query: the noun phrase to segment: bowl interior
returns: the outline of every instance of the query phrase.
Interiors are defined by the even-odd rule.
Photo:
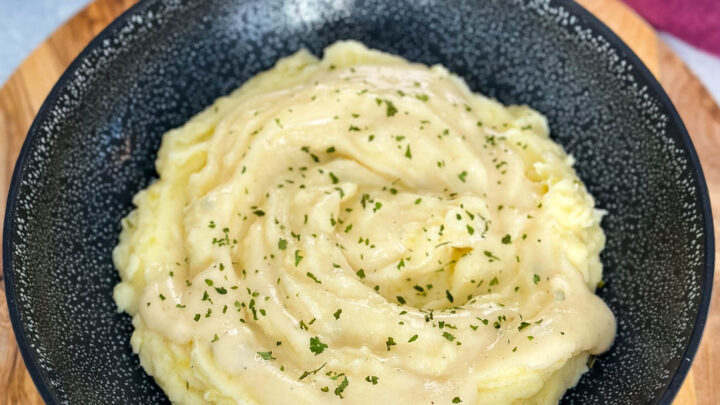
[[[553,137],[575,157],[577,171],[607,215],[602,224],[608,238],[603,257],[606,285],[599,292],[618,318],[618,337],[614,345],[564,398],[563,403],[593,404],[668,403],[682,380],[697,345],[707,307],[712,259],[712,235],[707,193],[692,146],[674,109],[649,73],[614,35],[570,1],[528,0],[478,2],[471,0],[343,0],[201,1],[182,2],[144,1],[98,37],[62,78],[40,111],[21,154],[9,199],[5,238],[5,268],[10,311],[26,362],[45,399],[51,403],[166,403],[167,399],[139,365],[129,346],[130,317],[117,313],[110,293],[118,278],[111,261],[111,250],[117,242],[120,219],[132,209],[131,197],[153,179],[155,154],[163,132],[184,123],[196,112],[281,58],[304,46],[319,55],[323,47],[339,39],[357,39],[372,47],[428,64],[441,63],[464,78],[473,89],[508,103],[526,103],[548,116]]]

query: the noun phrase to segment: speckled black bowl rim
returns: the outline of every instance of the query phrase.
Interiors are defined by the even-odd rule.
[[[674,106],[666,93],[654,76],[635,53],[608,27],[587,10],[572,0],[556,0],[559,4],[591,27],[593,31],[603,36],[637,71],[647,82],[649,89],[655,93],[673,123],[678,127],[683,145],[690,163],[698,191],[703,218],[703,228],[705,239],[705,261],[701,284],[702,292],[694,328],[681,362],[675,371],[663,394],[653,400],[654,404],[670,405],[681,386],[688,372],[701,340],[708,313],[712,292],[715,252],[712,213],[707,186],[698,157],[686,128]],[[56,396],[46,381],[46,376],[39,366],[34,352],[30,346],[22,324],[14,288],[13,270],[11,258],[11,237],[14,230],[12,225],[16,212],[16,199],[19,188],[20,179],[27,163],[31,145],[37,136],[39,127],[55,104],[61,91],[72,78],[84,59],[107,38],[112,37],[120,27],[124,25],[131,16],[145,10],[153,0],[141,0],[124,12],[96,36],[74,60],[62,75],[51,91],[39,110],[27,134],[14,169],[8,194],[3,233],[3,268],[7,305],[11,322],[19,349],[28,371],[35,385],[45,402],[49,404],[58,404]]]

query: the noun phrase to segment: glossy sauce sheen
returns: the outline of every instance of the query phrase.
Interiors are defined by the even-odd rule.
[[[587,356],[608,350],[616,333],[614,316],[594,291],[603,274],[598,255],[604,244],[599,212],[572,168],[572,159],[548,137],[547,120],[529,107],[507,106],[469,91],[463,81],[439,66],[429,68],[346,41],[329,47],[321,61],[304,51],[285,59],[165,136],[156,164],[160,179],[134,197],[137,208],[126,219],[114,259],[123,281],[114,289],[118,307],[134,316],[133,349],[174,403],[313,404],[319,403],[474,404],[556,403],[586,369]]]

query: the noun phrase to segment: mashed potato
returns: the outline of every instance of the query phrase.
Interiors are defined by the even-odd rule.
[[[156,164],[159,179],[134,197],[137,208],[126,217],[113,259],[122,279],[113,292],[119,308],[133,316],[132,346],[146,369],[176,404],[275,404],[545,404],[556,403],[587,369],[587,356],[607,350],[615,337],[615,317],[594,291],[603,274],[598,255],[604,244],[600,212],[572,168],[573,159],[548,137],[546,118],[526,106],[506,106],[470,91],[463,81],[440,66],[427,68],[349,41],[327,47],[322,61],[302,50],[213,104],[183,126],[165,133]]]

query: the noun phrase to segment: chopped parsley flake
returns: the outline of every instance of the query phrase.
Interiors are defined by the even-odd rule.
[[[497,261],[501,260],[498,257],[494,256],[492,252],[490,251],[485,250],[484,253],[484,255],[490,259],[490,261],[496,260]]]
[[[409,337],[408,343],[411,343],[417,340],[419,336],[417,335],[419,334],[417,334],[413,335],[410,339]]]
[[[386,99],[384,101],[387,107],[386,111],[386,115],[389,117],[391,117],[395,115],[398,111],[394,105],[391,101]]]
[[[455,404],[463,402],[459,397],[454,397],[452,401],[453,404]]]
[[[462,171],[462,172],[458,174],[458,177],[463,183],[466,182],[466,178],[468,173],[466,172],[468,171]]]
[[[406,148],[405,153],[405,157],[409,159],[412,159],[412,155],[410,147],[410,145],[407,145]]]
[[[312,352],[316,355],[321,354],[327,347],[328,349],[328,345],[324,343],[317,336],[315,337],[311,337],[310,340],[309,347],[311,352]]]
[[[521,331],[527,327],[530,326],[530,323],[526,322],[522,321],[518,327],[518,331]]]
[[[378,383],[379,378],[376,376],[366,376],[365,381],[366,381],[375,385]]]
[[[385,344],[386,344],[387,351],[390,351],[390,347],[396,345],[395,341],[394,341],[393,337],[388,337]]]
[[[363,269],[359,269],[356,273],[356,274],[360,279],[364,279],[365,277],[365,273]]]
[[[537,285],[540,280],[540,278],[538,274],[534,274],[533,277],[533,283]]]
[[[259,217],[261,217],[265,215],[264,211],[260,210],[257,210],[253,211],[253,214]]]
[[[510,244],[511,242],[511,236],[508,234],[506,234],[501,240],[502,243],[505,244]]]
[[[454,298],[452,294],[451,294],[449,290],[446,290],[446,297],[449,302],[452,303],[454,302]]]
[[[217,293],[223,295],[227,294],[227,290],[223,287],[216,287],[215,289]]]
[[[302,375],[297,379],[300,380],[301,380],[311,374],[315,374],[323,368],[324,368],[327,363],[325,363],[318,368],[314,370],[308,371],[304,371]]]
[[[328,172],[330,178],[332,182],[332,184],[337,184],[339,181],[338,177],[335,176],[332,172]]]
[[[346,376],[344,376],[342,382],[335,388],[334,393],[341,398],[343,398],[342,394],[349,384],[349,382]]]
[[[442,336],[447,339],[447,340],[451,342],[455,340],[455,336],[446,331],[444,332],[443,332]]]
[[[262,359],[267,360],[275,360],[277,359],[272,356],[272,351],[267,351],[269,352],[257,352],[257,353]]]
[[[278,248],[281,250],[285,250],[287,246],[287,240],[280,238],[278,242]]]
[[[306,273],[307,277],[308,277],[314,281],[319,284],[321,284],[321,281],[317,279],[317,278],[313,273],[309,272]]]
[[[430,97],[426,94],[420,94],[416,95],[416,98],[424,102],[427,102],[429,98]]]
[[[336,320],[339,319],[342,312],[342,309],[338,309],[337,311],[333,313],[333,315]]]
[[[300,251],[299,250],[295,250],[295,267],[297,267],[303,258],[304,257],[300,255]]]

